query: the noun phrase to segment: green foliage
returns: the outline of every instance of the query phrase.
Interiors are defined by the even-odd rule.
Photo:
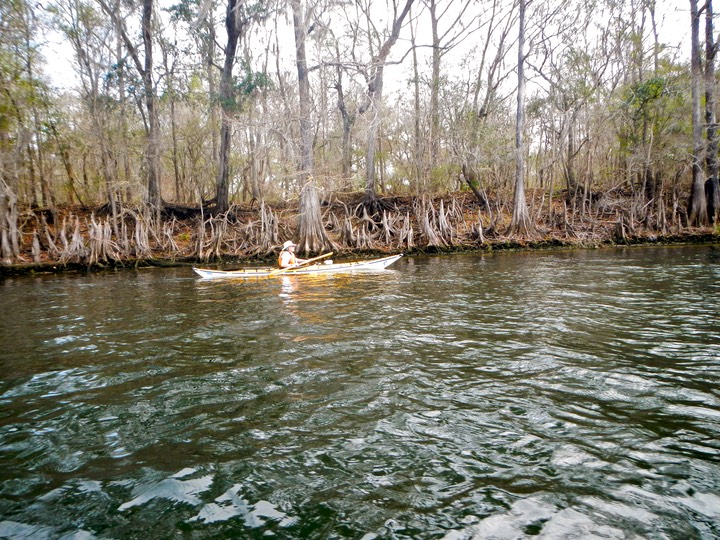
[[[259,71],[253,71],[248,62],[243,61],[240,66],[240,74],[233,77],[233,94],[231,98],[225,102],[221,102],[220,104],[224,110],[229,111],[241,112],[247,103],[260,92],[273,88],[272,82],[267,74]]]
[[[664,159],[673,148],[683,145],[689,129],[689,110],[687,77],[684,69],[680,66],[665,63],[656,76],[628,85],[621,93],[618,109],[624,121],[618,127],[618,137],[621,149],[627,156],[652,140],[652,149],[657,152],[656,159]]]
[[[199,8],[199,2],[196,0],[180,0],[178,3],[174,4],[165,10],[171,15],[171,21],[182,21],[190,24],[197,16],[197,12]]]
[[[432,170],[430,175],[431,187],[433,191],[442,192],[452,191],[456,186],[456,180],[460,174],[460,166],[456,163],[450,162],[436,167]]]
[[[251,68],[247,62],[243,62],[241,67],[242,73],[234,78],[235,93],[239,97],[241,101],[245,98],[253,95],[258,92],[272,88],[272,82],[266,73],[257,71],[253,72]]]
[[[107,83],[116,83],[122,80],[132,80],[131,85],[142,85],[142,82],[136,74],[136,70],[132,69],[128,69],[127,60],[126,58],[116,63],[111,64],[104,76],[104,81]]]
[[[625,103],[628,109],[637,115],[644,114],[655,101],[661,98],[664,94],[668,92],[668,81],[663,77],[657,76],[645,81],[633,84],[628,89],[626,93]]]

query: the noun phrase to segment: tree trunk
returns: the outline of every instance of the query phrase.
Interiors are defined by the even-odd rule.
[[[250,192],[251,200],[257,201],[261,201],[262,197],[258,181],[260,174],[260,164],[263,158],[261,148],[262,144],[260,125],[263,123],[257,121],[255,107],[251,105],[248,111],[248,126],[246,130],[247,134],[247,144],[249,154],[248,163],[245,169],[247,170],[247,182]]]
[[[479,184],[476,172],[468,168],[466,164],[461,164],[461,171],[464,179],[467,184],[473,192],[478,202],[482,205],[487,206],[487,199],[484,195],[480,189]]]
[[[423,149],[423,139],[421,131],[421,105],[420,82],[420,72],[414,27],[411,25],[412,60],[413,68],[414,116],[414,163],[413,170],[415,175],[416,193],[419,194],[421,190],[421,180],[424,176],[424,168],[422,164],[424,160]]]
[[[338,108],[341,114],[343,129],[342,141],[341,166],[342,174],[344,179],[349,179],[351,175],[352,159],[351,136],[351,131],[355,121],[355,115],[349,112],[345,101],[345,97],[343,85],[343,69],[340,63],[340,55],[339,48],[336,44],[336,55],[337,59],[335,88],[338,96]]]
[[[716,222],[720,208],[720,192],[718,184],[718,128],[715,111],[715,61],[718,45],[715,41],[714,37],[712,0],[707,0],[705,11],[706,18],[705,39],[706,58],[705,75],[705,117],[707,128],[707,143],[706,162],[707,166],[706,195],[708,207],[708,218],[711,223]]]
[[[163,44],[161,49],[163,56],[163,66],[167,83],[167,92],[170,108],[170,132],[172,147],[171,152],[173,169],[175,202],[181,202],[182,187],[183,183],[181,178],[180,161],[178,145],[176,104],[177,96],[175,73],[175,63],[170,64],[168,47]]]
[[[118,189],[116,194],[112,193],[108,187],[108,202],[110,203],[113,213],[112,224],[114,236],[119,237],[119,233],[117,229],[117,206],[116,201],[122,204],[123,200],[128,203],[132,200],[131,181],[132,177],[129,150],[131,146],[130,141],[128,122],[129,114],[126,95],[126,75],[125,70],[119,70],[118,75],[118,88],[121,118],[120,121],[121,133],[123,144],[122,160],[123,166],[123,181],[125,185],[124,196],[122,190]],[[125,55],[121,36],[117,32],[116,37],[115,59],[119,66],[122,63]],[[117,168],[115,175],[118,174]]]
[[[520,0],[518,42],[518,79],[516,125],[516,171],[514,205],[510,231],[514,233],[529,235],[533,230],[527,206],[525,194],[525,149],[523,133],[525,120],[524,115],[525,89],[524,69],[525,55],[524,51],[525,33],[525,16],[526,0]]]
[[[11,218],[12,214],[12,207],[15,203],[15,198],[10,189],[3,178],[0,184],[0,250],[1,264],[10,265],[17,254],[13,248],[13,243],[12,234],[13,226]]]
[[[377,201],[376,186],[375,156],[381,116],[382,93],[384,70],[384,64],[380,64],[376,69],[372,84],[372,90],[370,98],[370,109],[371,118],[368,131],[366,147],[366,177],[364,201],[366,206],[370,206],[374,208]]]
[[[298,253],[308,253],[331,249],[332,245],[324,229],[317,190],[312,175],[314,167],[313,152],[313,135],[310,114],[310,88],[306,56],[305,37],[307,33],[308,23],[312,10],[308,14],[304,13],[303,7],[300,0],[292,0],[292,6],[298,80],[300,144],[300,152],[299,177],[303,185],[300,198],[298,232]]]
[[[697,0],[690,0],[691,12],[691,63],[692,85],[692,115],[693,137],[692,184],[688,212],[688,225],[707,225],[708,220],[703,173],[702,160],[704,147],[702,134],[703,130],[701,111],[701,102],[702,72],[699,36],[700,14],[698,10]]]
[[[218,160],[218,168],[216,182],[216,213],[225,213],[229,208],[229,193],[230,171],[229,160],[232,143],[233,118],[235,109],[235,100],[232,73],[239,40],[245,21],[240,15],[240,0],[228,0],[225,23],[227,34],[227,43],[224,53],[224,59],[219,92],[222,117],[220,135],[220,146]]]
[[[305,254],[315,253],[323,251],[328,251],[333,249],[333,244],[327,235],[322,220],[322,216],[318,193],[314,182],[311,177],[303,188],[301,192],[299,207],[300,218],[299,216],[297,235],[298,253]]]
[[[148,197],[148,202],[155,207],[158,217],[162,203],[160,180],[160,129],[159,116],[156,106],[155,91],[152,79],[153,69],[153,37],[152,32],[153,0],[144,0],[143,7],[142,29],[145,59],[144,68],[142,74],[148,118],[148,128],[146,150],[146,166]]]
[[[575,156],[575,140],[574,123],[575,121],[574,114],[566,111],[565,117],[567,118],[567,147],[566,170],[567,196],[567,200],[569,201],[576,196],[577,188],[577,184],[575,174],[574,160]]]
[[[296,66],[298,77],[299,116],[300,137],[300,171],[306,177],[312,173],[314,166],[312,141],[313,137],[312,125],[310,117],[310,88],[306,55],[305,38],[307,31],[307,23],[300,0],[292,0],[294,32],[296,51]]]
[[[218,150],[218,134],[216,127],[218,124],[218,108],[214,98],[217,94],[216,81],[216,72],[213,52],[215,49],[215,21],[211,18],[207,23],[208,38],[206,48],[207,48],[205,62],[205,66],[207,71],[208,87],[210,97],[209,104],[209,108],[211,131],[211,156],[214,162],[218,162],[219,157]],[[207,16],[212,18],[212,15]]]
[[[441,59],[440,40],[438,32],[438,21],[436,0],[429,0],[430,13],[431,19],[432,45],[432,68],[431,81],[430,104],[430,125],[429,158],[429,171],[431,175],[437,165],[438,149],[438,142],[440,131],[439,96],[440,86],[440,67]]]

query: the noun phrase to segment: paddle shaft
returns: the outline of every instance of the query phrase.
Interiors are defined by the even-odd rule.
[[[309,259],[297,264],[271,272],[267,276],[271,276],[283,273],[306,265],[312,262],[331,256],[333,252],[327,253],[314,258]]]

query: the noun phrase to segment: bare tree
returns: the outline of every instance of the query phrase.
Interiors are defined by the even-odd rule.
[[[501,84],[508,75],[501,73],[501,68],[505,61],[511,29],[514,22],[515,2],[511,3],[505,11],[501,11],[502,0],[492,0],[492,4],[487,21],[483,23],[485,28],[484,39],[479,57],[480,61],[475,82],[473,86],[473,110],[478,120],[484,120],[490,112],[499,88]],[[490,48],[494,35],[496,42],[495,54],[489,59]],[[480,92],[483,87],[485,91],[480,104]]]
[[[378,210],[378,200],[375,187],[375,157],[377,145],[377,141],[382,113],[382,98],[384,79],[384,72],[388,58],[392,48],[398,40],[404,21],[409,12],[414,0],[406,0],[402,10],[398,13],[398,4],[393,0],[393,21],[390,33],[380,47],[377,53],[372,56],[368,78],[367,96],[364,104],[360,108],[358,112],[362,113],[369,111],[371,115],[367,138],[366,161],[366,176],[364,205],[374,213]]]
[[[525,94],[526,84],[524,72],[524,66],[526,57],[525,48],[525,30],[526,0],[519,0],[518,39],[518,79],[516,121],[516,159],[515,190],[513,212],[510,228],[510,232],[528,235],[532,233],[534,229],[528,210],[525,193],[525,177],[526,171],[525,154],[526,150],[524,140],[525,118]]]
[[[110,100],[106,99],[111,78],[106,76],[111,62],[115,61],[119,95],[118,99],[120,110],[127,111],[124,92],[125,72],[122,59],[125,54],[125,48],[114,23],[108,26],[98,12],[73,0],[68,0],[54,4],[54,23],[67,38],[74,52],[80,90],[81,103],[86,111],[94,144],[82,150],[85,172],[88,168],[86,154],[96,154],[101,177],[104,179],[105,197],[112,216],[113,232],[118,235],[117,219],[119,198],[117,171],[114,165],[115,161],[111,138],[112,122],[108,104]],[[127,114],[121,114],[122,127],[118,130],[124,136],[127,132]],[[70,162],[70,151],[62,151],[66,167]],[[114,52],[109,49],[114,35],[116,47]],[[93,193],[85,193],[88,200],[94,199]],[[81,145],[75,145],[75,152],[79,153],[78,149]]]
[[[160,158],[160,127],[153,76],[153,16],[154,4],[153,0],[143,0],[142,7],[141,27],[143,43],[144,59],[141,61],[137,46],[131,39],[126,29],[124,21],[120,14],[118,5],[109,5],[106,0],[98,0],[103,10],[112,20],[121,36],[129,54],[142,80],[147,118],[145,129],[146,133],[146,141],[144,165],[145,169],[147,193],[147,202],[154,206],[158,215],[162,204],[162,200],[160,184],[161,167]]]
[[[209,139],[208,159],[207,166],[215,169],[219,161],[218,156],[219,120],[218,79],[220,72],[216,61],[218,53],[216,19],[215,8],[218,0],[183,0],[168,9],[172,14],[172,25],[181,22],[186,26],[185,33],[192,38],[204,76],[204,81],[207,85],[207,98],[202,102],[207,108],[208,124],[210,128],[208,135],[203,133],[200,137]],[[176,113],[172,110],[179,104],[182,111],[182,97],[171,95],[171,128],[173,140],[173,161],[176,177],[176,193],[188,195],[192,192],[187,172],[182,165],[182,154],[189,150],[179,148],[180,141],[176,140],[176,132],[179,128]],[[168,68],[182,68],[185,64],[181,56],[173,59],[177,64],[166,66],[165,71],[168,75],[168,84],[171,91],[173,79],[179,85],[181,72],[171,73]],[[168,56],[166,50],[174,50],[179,44],[175,31],[175,43],[172,48],[165,46],[164,58],[165,62]],[[194,152],[202,151],[202,146],[193,148]],[[180,91],[179,86],[176,92]]]
[[[429,162],[430,174],[437,165],[441,132],[440,111],[441,68],[442,58],[464,40],[471,36],[473,23],[476,16],[467,13],[471,4],[470,0],[453,0],[442,2],[435,0],[424,0],[431,18],[432,52],[432,63],[430,85],[430,101]],[[448,16],[452,17],[445,30],[441,32],[440,25],[441,21]],[[453,12],[456,7],[457,11]]]
[[[477,62],[476,72],[468,74],[468,92],[473,99],[463,107],[454,123],[455,129],[449,133],[455,153],[460,159],[463,178],[482,205],[487,203],[482,187],[493,166],[493,161],[498,162],[507,145],[512,144],[505,134],[497,132],[506,125],[504,104],[506,97],[500,93],[500,87],[512,74],[514,69],[506,67],[509,49],[514,39],[510,34],[516,20],[517,7],[514,2],[506,5],[500,0],[490,0],[490,4],[478,19],[479,23],[477,31],[482,33],[478,45],[471,53],[473,62]],[[466,129],[458,129],[463,124]]]
[[[298,250],[302,253],[315,252],[331,248],[332,244],[326,234],[324,229],[317,190],[313,176],[314,165],[313,152],[313,134],[311,116],[311,102],[310,85],[305,41],[317,4],[313,4],[306,9],[303,8],[302,0],[291,0],[296,53],[296,62],[298,81],[300,148],[299,178],[302,185],[299,211],[298,236]]]
[[[708,177],[705,186],[708,208],[708,220],[714,223],[718,218],[718,212],[720,212],[720,190],[718,184],[718,140],[719,136],[715,110],[715,89],[716,85],[715,76],[715,60],[718,49],[718,42],[715,38],[714,33],[712,0],[707,0],[705,7],[705,68],[704,73],[705,95],[705,118],[707,129],[707,141],[706,160]]]
[[[702,164],[704,148],[703,137],[703,129],[701,109],[702,85],[702,64],[700,44],[700,13],[697,0],[690,0],[691,12],[691,65],[692,87],[692,116],[693,138],[692,175],[691,193],[688,210],[688,225],[706,225],[708,222],[707,207],[703,177],[704,173]]]
[[[337,104],[342,120],[341,168],[344,179],[350,178],[352,162],[351,132],[357,118],[356,111],[351,111],[348,106],[344,83],[344,67],[341,61],[339,46],[336,41],[335,50],[336,57],[335,76],[335,82],[334,86],[337,94]]]
[[[244,10],[245,5],[243,0],[228,0],[225,22],[227,41],[224,51],[224,58],[219,89],[219,95],[222,112],[222,118],[220,134],[220,148],[218,158],[218,167],[216,181],[216,212],[223,213],[229,209],[229,162],[232,143],[233,117],[236,109],[235,105],[235,91],[233,83],[233,72],[239,40],[249,21]]]
[[[556,145],[561,146],[561,140],[565,138],[565,157],[563,168],[566,184],[566,195],[568,202],[580,193],[584,202],[587,195],[583,181],[579,181],[576,162],[583,147],[589,146],[589,136],[581,118],[581,113],[586,110],[607,83],[606,73],[617,59],[606,51],[606,44],[613,29],[608,27],[593,28],[593,38],[590,42],[584,34],[559,46],[546,33],[548,28],[542,24],[539,30],[542,38],[538,45],[537,66],[529,62],[533,70],[545,84],[547,91],[547,100],[554,108],[552,117],[560,116]],[[567,9],[563,10],[563,20],[558,28],[551,29],[552,33],[569,34],[575,28],[591,28],[593,13],[585,6],[577,6],[573,10],[569,4]]]

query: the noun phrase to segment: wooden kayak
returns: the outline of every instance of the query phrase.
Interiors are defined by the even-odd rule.
[[[323,275],[337,273],[362,272],[383,270],[401,258],[403,254],[397,254],[391,256],[363,261],[340,263],[320,263],[288,269],[266,268],[244,269],[227,271],[199,268],[193,267],[193,271],[204,279],[235,278],[245,279],[280,276],[297,275]]]

